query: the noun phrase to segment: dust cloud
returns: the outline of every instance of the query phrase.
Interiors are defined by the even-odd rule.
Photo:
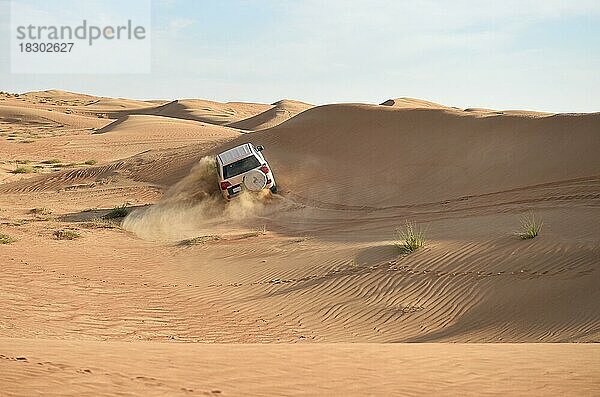
[[[261,217],[276,209],[277,205],[268,191],[255,194],[244,192],[234,200],[227,202],[222,196],[218,185],[217,168],[215,159],[211,157],[203,157],[186,177],[170,188],[156,205],[135,210],[126,217],[123,223],[124,229],[133,232],[141,238],[154,241],[176,241],[199,236],[228,233],[234,231],[246,230],[259,222]]]

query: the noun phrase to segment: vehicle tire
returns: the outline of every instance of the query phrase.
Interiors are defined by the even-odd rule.
[[[270,188],[271,193],[276,194],[277,192],[277,187],[275,184],[271,187]]]
[[[253,170],[244,175],[243,180],[244,186],[250,191],[256,192],[261,190],[265,188],[267,181],[267,176],[262,172],[258,170]]]

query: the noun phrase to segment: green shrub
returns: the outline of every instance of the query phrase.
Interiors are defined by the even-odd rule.
[[[48,160],[45,160],[40,163],[44,164],[57,164],[61,163],[61,160],[57,159],[52,159]]]
[[[87,160],[83,163],[86,165],[93,165],[97,164],[97,161],[92,159],[88,160]]]
[[[415,223],[406,222],[405,227],[396,229],[396,233],[398,240],[395,245],[404,253],[410,253],[415,251],[421,248],[425,245],[425,232],[421,229],[416,227]]]

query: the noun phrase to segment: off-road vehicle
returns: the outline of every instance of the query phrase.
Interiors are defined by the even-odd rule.
[[[273,193],[277,192],[276,183],[272,171],[263,154],[264,147],[259,145],[255,147],[250,143],[246,143],[220,153],[216,157],[220,189],[225,199],[229,200],[238,195],[244,190],[254,192],[258,192],[268,188]]]

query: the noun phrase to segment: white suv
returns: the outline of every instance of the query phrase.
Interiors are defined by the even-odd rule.
[[[261,146],[254,147],[251,143],[246,143],[223,152],[216,156],[220,189],[225,199],[229,200],[239,194],[245,189],[255,192],[265,189],[269,189],[272,193],[276,193],[277,189],[273,174],[265,158],[261,152],[265,149]]]

